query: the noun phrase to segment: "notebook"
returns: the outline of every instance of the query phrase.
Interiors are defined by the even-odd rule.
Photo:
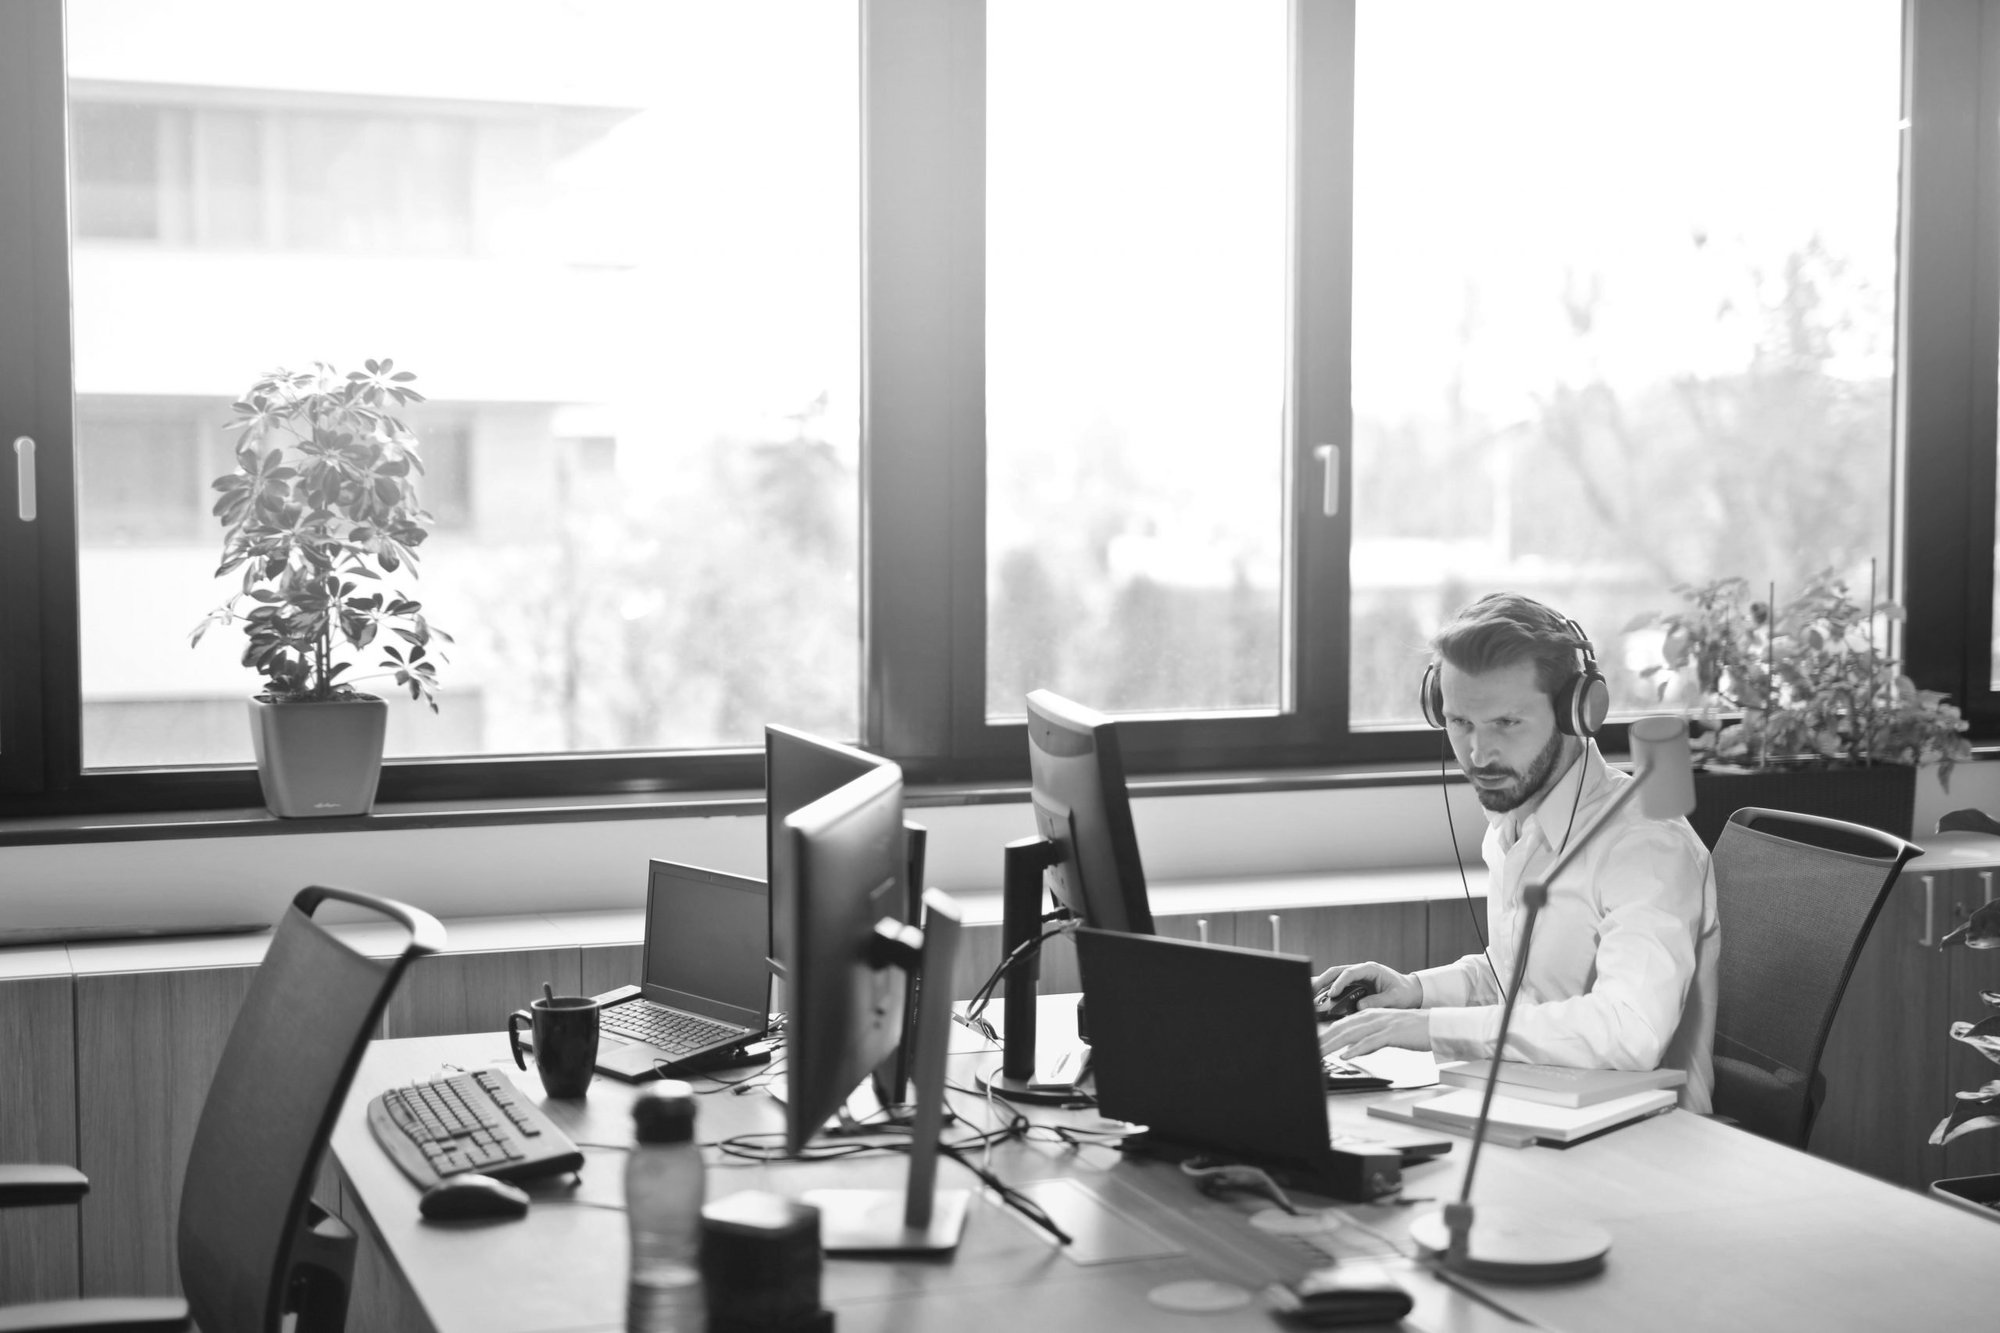
[[[1522,1100],[1541,1102],[1553,1106],[1586,1107],[1638,1092],[1682,1086],[1688,1078],[1684,1070],[1665,1068],[1641,1071],[1577,1068],[1506,1060],[1501,1062],[1497,1093]],[[1439,1080],[1453,1087],[1484,1088],[1491,1064],[1482,1058],[1439,1066]]]
[[[1153,936],[1082,929],[1075,934],[1092,1046],[1098,1110],[1108,1117],[1146,1126],[1148,1140],[1164,1152],[1209,1153],[1259,1165],[1327,1194],[1346,1166],[1335,1162],[1311,991],[1311,963],[1302,957]],[[1387,1150],[1407,1165],[1449,1150],[1449,1139],[1435,1133],[1385,1133],[1364,1143],[1344,1134],[1338,1146],[1349,1153]]]
[[[603,1004],[597,1071],[628,1080],[683,1074],[734,1061],[742,1047],[762,1039],[768,1030],[768,893],[764,881],[657,860],[649,863],[641,981],[597,997]]]
[[[1677,1097],[1671,1089],[1650,1089],[1584,1107],[1564,1107],[1518,1099],[1497,1093],[1492,1101],[1487,1136],[1490,1142],[1517,1147],[1540,1143],[1563,1146],[1675,1108]],[[1483,1093],[1479,1088],[1457,1088],[1440,1093],[1414,1094],[1368,1107],[1369,1115],[1422,1127],[1428,1126],[1470,1136],[1476,1125]]]

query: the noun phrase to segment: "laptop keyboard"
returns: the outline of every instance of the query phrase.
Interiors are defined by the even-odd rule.
[[[671,1053],[692,1052],[730,1038],[750,1035],[748,1029],[661,1006],[647,1000],[634,1000],[603,1010],[601,1022],[604,1028],[622,1037],[645,1042]]]

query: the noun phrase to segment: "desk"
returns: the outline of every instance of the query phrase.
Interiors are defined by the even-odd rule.
[[[1678,1110],[1566,1150],[1488,1148],[1475,1198],[1590,1219],[1608,1228],[1615,1243],[1603,1276],[1562,1287],[1485,1289],[1508,1308],[1548,1329],[1983,1329],[2000,1307],[1989,1277],[2000,1257],[2000,1225]],[[993,1152],[992,1169],[1011,1183],[1065,1175],[1187,1250],[1185,1256],[1078,1266],[1007,1209],[976,1196],[960,1250],[946,1261],[827,1260],[822,1294],[843,1333],[949,1328],[954,1333],[1129,1329],[1270,1330],[1279,1327],[1258,1305],[1218,1316],[1169,1315],[1147,1303],[1147,1290],[1189,1276],[1228,1279],[1253,1289],[1324,1262],[1300,1241],[1266,1234],[1247,1224],[1260,1200],[1204,1198],[1171,1166],[1121,1161],[1113,1151],[1015,1142]],[[437,1333],[548,1333],[622,1330],[625,1241],[619,1151],[587,1145],[628,1143],[633,1088],[599,1077],[584,1101],[541,1103],[585,1150],[588,1161],[570,1204],[567,1180],[532,1184],[536,1205],[524,1220],[447,1229],[419,1221],[416,1191],[372,1140],[363,1118],[366,1100],[390,1084],[436,1075],[443,1064],[511,1067],[503,1035],[378,1040],[368,1051],[333,1135],[347,1217],[394,1262]],[[710,1151],[709,1198],[757,1187],[790,1194],[824,1185],[902,1185],[903,1157],[820,1163],[737,1164]],[[1398,1260],[1391,1260],[1419,1302],[1407,1327],[1475,1333],[1521,1327]],[[778,1127],[777,1109],[766,1096],[721,1093],[701,1098],[700,1138]],[[1360,1255],[1401,1245],[1410,1210],[1355,1205],[1336,1241]],[[1406,1193],[1439,1199],[1456,1192],[1465,1153],[1460,1143],[1449,1156],[1406,1172]],[[971,1071],[998,1057],[976,1055],[977,1039],[956,1026],[952,1081],[971,1087]],[[1330,1098],[1334,1122],[1368,1133],[1367,1093]],[[939,1167],[944,1186],[976,1184],[949,1160]],[[961,1114],[983,1114],[979,1098],[953,1094]],[[1089,1122],[1089,1113],[1036,1111],[1035,1116]],[[529,1073],[515,1081],[539,1101],[540,1089]]]

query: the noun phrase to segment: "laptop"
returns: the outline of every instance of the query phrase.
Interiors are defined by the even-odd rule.
[[[1396,1170],[1450,1149],[1448,1139],[1428,1135],[1332,1136],[1327,1115],[1327,1089],[1312,1003],[1310,962],[1303,957],[1164,937],[1079,929],[1076,944],[1091,1035],[1098,1109],[1104,1116],[1145,1126],[1146,1134],[1126,1150],[1178,1158],[1205,1153],[1266,1167],[1281,1180],[1338,1197],[1374,1197],[1383,1191],[1356,1161],[1388,1159]]]
[[[741,1062],[744,1048],[765,1038],[769,1023],[768,893],[765,881],[655,859],[650,861],[641,981],[597,997],[603,1004],[597,1071],[630,1081],[681,1074]]]

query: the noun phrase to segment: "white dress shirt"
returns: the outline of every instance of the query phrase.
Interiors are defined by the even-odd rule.
[[[1719,928],[1708,855],[1686,820],[1647,821],[1635,799],[1626,805],[1549,887],[1548,903],[1537,920],[1522,992],[1510,1025],[1506,1058],[1573,1067],[1637,1070],[1667,1066],[1688,1071],[1678,1104],[1697,1113],[1710,1110]],[[1416,973],[1431,1020],[1433,1052],[1440,1061],[1489,1057],[1497,1039],[1503,994],[1497,978],[1511,979],[1525,914],[1520,888],[1552,866],[1567,837],[1590,829],[1618,789],[1635,779],[1608,767],[1592,744],[1538,802],[1506,813],[1487,812],[1489,827],[1482,849],[1488,868],[1488,952]]]

